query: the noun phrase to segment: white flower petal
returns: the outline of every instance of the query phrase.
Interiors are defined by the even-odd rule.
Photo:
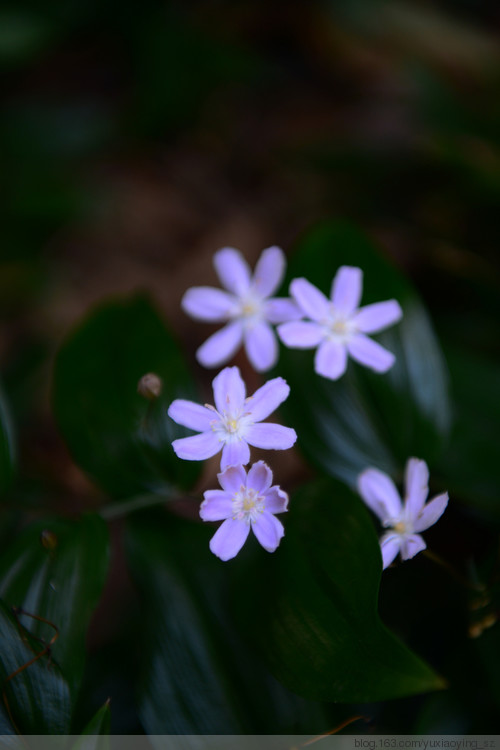
[[[321,326],[316,323],[307,321],[293,321],[284,323],[277,328],[277,332],[280,338],[285,345],[291,348],[305,349],[314,348],[323,340],[323,330]]]
[[[253,286],[262,297],[268,297],[278,289],[283,279],[286,265],[286,260],[283,251],[278,246],[272,246],[263,251],[256,265],[253,280]]]
[[[380,541],[383,564],[383,569],[386,569],[394,560],[401,548],[401,538],[399,535],[389,532],[381,537]]]
[[[395,356],[390,352],[379,344],[363,334],[356,334],[347,342],[347,346],[349,353],[353,359],[377,372],[385,372],[392,367],[395,361]]]
[[[269,325],[265,322],[258,322],[250,328],[246,330],[244,335],[245,349],[249,360],[256,371],[261,372],[268,370],[276,364],[278,357],[278,345],[275,334]]]
[[[271,487],[272,481],[272,472],[265,462],[261,460],[252,465],[248,473],[247,487],[254,489],[260,494],[264,493]]]
[[[361,268],[346,266],[342,266],[338,270],[332,283],[331,294],[331,299],[336,310],[346,315],[351,315],[357,308],[361,299],[363,274]]]
[[[277,324],[299,319],[303,317],[303,312],[292,298],[273,298],[265,301],[263,306],[264,316],[271,324]]]
[[[225,443],[223,448],[221,462],[221,470],[223,471],[229,467],[248,464],[250,460],[250,448],[245,440],[241,439]]]
[[[357,482],[358,490],[362,498],[367,505],[378,517],[383,524],[393,522],[399,520],[403,511],[403,508],[399,494],[392,480],[388,475],[375,468],[368,468],[359,475]]]
[[[265,493],[265,509],[274,514],[285,512],[287,511],[289,498],[287,493],[281,490],[279,486],[273,486]]]
[[[210,541],[210,550],[218,557],[222,560],[226,561],[235,557],[242,547],[246,540],[250,531],[250,525],[244,522],[231,519],[227,519],[219,528]]]
[[[250,270],[248,265],[241,253],[236,249],[227,247],[220,250],[214,255],[214,266],[222,284],[226,289],[238,296],[242,296],[250,288]]]
[[[238,367],[234,366],[224,368],[213,380],[212,384],[216,409],[221,414],[225,413],[238,414],[242,412],[246,395],[246,388]]]
[[[181,305],[182,309],[190,316],[198,320],[213,322],[220,322],[228,320],[236,308],[236,298],[232,295],[222,290],[210,287],[194,287],[187,290],[182,298]]]
[[[228,324],[208,338],[199,348],[196,353],[196,357],[201,365],[208,368],[217,367],[226,362],[234,355],[242,343],[243,335],[243,327],[241,321],[237,320]]]
[[[282,523],[269,512],[264,511],[256,521],[252,525],[252,529],[259,542],[264,549],[269,552],[274,552],[279,545],[281,539],[284,535],[284,529]]]
[[[399,303],[395,300],[390,300],[368,305],[363,307],[358,311],[353,320],[359,330],[365,333],[376,333],[398,322],[402,317],[403,313]]]
[[[412,558],[418,553],[426,548],[426,544],[422,537],[418,534],[414,534],[403,539],[401,543],[401,556],[403,560],[407,560]]]
[[[200,517],[205,521],[218,521],[227,519],[232,517],[233,507],[231,496],[226,492],[219,490],[211,490],[204,493],[204,500],[201,504],[200,509]]]
[[[407,462],[405,472],[405,506],[410,519],[415,519],[423,507],[428,495],[429,487],[428,489],[429,473],[426,462],[415,458],[410,458]]]
[[[290,292],[293,297],[306,316],[316,321],[322,320],[327,317],[330,307],[329,299],[316,287],[304,278],[299,278],[292,281],[290,287]]]
[[[173,441],[172,444],[174,451],[179,458],[186,460],[204,460],[213,456],[221,450],[221,444],[214,432],[210,431],[201,433],[201,434],[179,439]]]
[[[314,367],[316,373],[326,378],[333,380],[340,378],[345,372],[347,365],[347,351],[345,345],[334,341],[324,340],[316,351]]]
[[[246,400],[245,411],[251,414],[251,417],[254,422],[259,422],[266,418],[276,410],[280,404],[286,400],[290,392],[290,388],[283,378],[277,377],[268,381],[262,386],[250,397]]]
[[[168,416],[178,424],[200,432],[204,432],[211,429],[211,423],[214,419],[214,413],[209,409],[199,404],[186,400],[178,399],[173,401],[168,410]]]
[[[446,492],[435,497],[426,505],[423,508],[413,521],[413,528],[415,532],[421,532],[433,525],[440,518],[447,506],[448,502],[448,493]]]
[[[258,423],[250,426],[246,432],[245,436],[249,444],[255,447],[264,449],[283,450],[291,448],[296,441],[297,437],[295,430],[281,425],[269,423]]]
[[[241,464],[239,465],[231,465],[224,471],[217,475],[220,484],[226,492],[233,494],[239,491],[242,485],[246,487],[247,479],[246,471]]]

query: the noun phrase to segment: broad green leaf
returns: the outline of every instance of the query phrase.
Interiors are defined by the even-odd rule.
[[[76,743],[72,746],[72,750],[109,750],[110,745],[109,738],[111,722],[111,714],[109,702],[108,700],[96,713],[84,729],[81,736]]]
[[[152,734],[196,734],[298,732],[318,733],[329,727],[329,721],[341,721],[344,716],[327,719],[322,706],[304,700],[292,694],[277,682],[239,634],[230,611],[229,589],[230,569],[209,552],[208,542],[215,529],[158,512],[131,515],[127,532],[127,551],[132,573],[144,598],[143,672],[138,695],[140,717],[146,730]]]
[[[289,267],[289,279],[304,276],[329,296],[332,278],[341,265],[359,266],[365,275],[362,305],[394,298],[401,304],[404,315],[401,322],[375,338],[396,355],[396,364],[385,374],[374,373],[350,360],[346,374],[336,382],[314,374],[313,352],[282,349],[278,372],[285,377],[291,387],[291,395],[282,408],[287,422],[297,430],[299,444],[307,457],[333,476],[353,485],[358,474],[368,466],[373,465],[393,474],[402,469],[407,457],[413,455],[429,460],[438,455],[448,432],[449,414],[446,371],[442,355],[427,314],[420,300],[407,281],[379,253],[369,240],[354,227],[338,221],[321,225],[304,238]]]
[[[144,642],[145,652],[142,658],[143,674],[139,689],[139,714],[148,734],[243,734],[243,730],[234,708],[235,693],[220,662],[218,650],[213,634],[208,631],[206,615],[189,586],[185,572],[175,554],[178,550],[174,537],[167,524],[159,522],[157,515],[154,523],[143,522],[138,516],[131,516],[127,538],[127,551],[132,573],[146,601]]]
[[[24,734],[65,734],[69,733],[71,705],[68,686],[61,674],[55,660],[46,655],[36,658],[44,646],[33,639],[5,604],[0,601],[0,641],[2,645],[0,652],[0,679],[2,686],[2,699],[3,715],[7,714],[15,730]]]
[[[500,463],[498,459],[498,427],[500,420],[500,402],[498,398],[498,389],[500,381],[500,365],[475,354],[449,348],[446,352],[452,380],[456,417],[452,432],[450,443],[437,467],[442,476],[442,482],[449,490],[450,496],[500,516]]]
[[[20,617],[23,624],[34,636],[50,639],[56,626],[60,635],[51,650],[74,694],[80,683],[85,663],[85,639],[90,618],[98,602],[107,574],[109,551],[107,525],[96,515],[87,515],[77,522],[58,520],[39,521],[26,528],[0,556],[0,595],[9,606],[20,607],[31,616]],[[39,617],[53,625],[37,620],[33,616]]]
[[[439,689],[443,686],[442,680],[422,661],[389,632],[378,617],[377,603],[381,572],[381,554],[372,522],[360,499],[339,483],[325,480],[305,487],[292,497],[285,536],[278,551],[236,589],[237,603],[243,615],[242,621],[250,638],[257,642],[275,676],[286,686],[298,694],[316,700],[347,702],[371,702]]]
[[[200,470],[196,462],[184,462],[176,458],[171,445],[172,440],[189,434],[167,417],[168,404],[176,397],[193,398],[194,388],[180,351],[151,304],[142,296],[106,304],[92,313],[64,342],[56,360],[54,390],[54,405],[57,421],[75,460],[97,483],[113,496],[124,498],[149,492],[170,493],[174,482],[187,485],[193,482]],[[163,391],[157,399],[149,400],[137,392],[138,382],[147,373],[156,373],[163,380]]]
[[[8,408],[2,391],[0,389],[0,492],[4,492],[10,485],[14,476],[15,450],[12,424]]]

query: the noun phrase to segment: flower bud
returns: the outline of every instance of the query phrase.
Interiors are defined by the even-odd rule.
[[[137,390],[139,394],[149,400],[153,400],[157,398],[161,395],[163,384],[162,379],[154,373],[147,373],[141,377],[138,383]]]

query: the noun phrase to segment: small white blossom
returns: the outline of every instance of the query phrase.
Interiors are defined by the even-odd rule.
[[[338,271],[332,283],[330,300],[320,290],[304,278],[294,279],[289,287],[291,293],[307,320],[285,322],[277,328],[278,335],[287,347],[303,349],[317,348],[314,367],[319,375],[334,380],[340,378],[346,370],[348,355],[360,363],[378,372],[385,372],[396,362],[393,354],[365,334],[378,332],[399,321],[402,316],[401,307],[395,299],[372,304],[359,308],[362,291],[362,272],[360,268],[343,266]]]
[[[358,490],[365,503],[379,518],[383,526],[390,529],[380,539],[384,570],[393,561],[399,551],[403,560],[408,560],[427,547],[420,533],[430,527],[441,517],[448,503],[448,492],[440,494],[427,503],[429,471],[425,462],[416,458],[410,458],[407,463],[405,474],[405,498],[403,503],[393,481],[389,476],[375,468],[369,468],[362,472],[358,478]]]
[[[192,287],[186,291],[181,304],[185,312],[195,319],[208,322],[225,322],[225,326],[207,339],[196,354],[198,360],[204,367],[217,367],[229,361],[243,343],[250,362],[257,371],[266,371],[274,365],[278,358],[278,343],[271,325],[299,318],[303,315],[293,300],[286,298],[271,298],[283,279],[286,263],[284,253],[280,248],[272,246],[262,252],[252,276],[248,265],[239,251],[233,248],[223,248],[214,255],[215,269],[225,290],[209,287]]]

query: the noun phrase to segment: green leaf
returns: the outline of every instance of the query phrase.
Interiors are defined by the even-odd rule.
[[[61,674],[55,661],[46,654],[36,659],[43,646],[33,639],[17,620],[5,603],[0,601],[0,641],[2,645],[0,652],[0,679],[2,686],[2,701],[4,713],[8,714],[15,730],[24,734],[65,734],[69,733],[71,706],[68,686]]]
[[[453,428],[449,445],[438,465],[442,482],[448,489],[451,496],[500,517],[500,464],[498,460],[498,427],[500,420],[500,403],[498,397],[498,386],[500,382],[500,365],[469,351],[462,351],[456,348],[447,348],[446,353],[452,379],[456,418]]]
[[[125,498],[150,492],[170,494],[172,483],[192,484],[199,473],[199,465],[176,459],[171,444],[173,439],[185,436],[189,433],[169,419],[166,412],[169,404],[176,397],[194,398],[194,387],[178,347],[149,302],[143,296],[107,304],[92,313],[63,344],[56,361],[54,388],[54,407],[57,420],[75,461],[102,487],[113,496]],[[147,373],[156,373],[164,383],[160,397],[149,400],[137,392],[138,382]]]
[[[30,615],[42,618],[51,624],[26,616],[20,618],[22,623],[33,635],[46,640],[52,638],[54,631],[53,626],[57,627],[59,636],[52,649],[53,656],[61,668],[74,694],[80,684],[85,662],[85,639],[90,618],[97,604],[107,575],[109,551],[108,533],[105,523],[97,515],[87,515],[78,522],[58,520],[47,520],[34,523],[23,531],[3,552],[0,558],[0,595],[8,605],[20,607]]]
[[[110,702],[108,700],[96,713],[84,729],[81,736],[77,742],[73,745],[72,750],[109,750],[110,744],[109,739],[111,720]]]
[[[430,461],[439,454],[449,430],[449,407],[445,364],[426,311],[417,295],[401,274],[383,258],[369,240],[356,228],[341,222],[331,222],[319,226],[304,238],[289,267],[289,278],[304,276],[329,296],[332,279],[341,265],[359,266],[365,274],[362,305],[393,298],[400,302],[404,314],[401,322],[376,338],[396,355],[396,364],[385,374],[374,373],[350,360],[346,374],[339,381],[332,381],[314,374],[313,353],[282,348],[279,370],[291,386],[291,395],[282,408],[286,421],[296,429],[300,446],[308,458],[333,476],[353,485],[359,472],[371,465],[393,474],[402,468],[408,456],[415,455]]]
[[[229,568],[209,552],[208,542],[215,529],[174,517],[164,512],[148,512],[129,517],[127,533],[127,555],[133,576],[144,598],[144,631],[142,640],[143,652],[140,658],[143,671],[138,693],[139,713],[146,731],[151,734],[196,734],[298,732],[319,733],[330,725],[321,705],[308,702],[287,691],[270,674],[257,655],[239,635],[229,608]]]
[[[144,522],[136,515],[131,518],[127,536],[127,553],[133,576],[146,600],[144,641],[145,651],[142,658],[143,674],[139,689],[139,715],[148,734],[240,734],[243,730],[234,710],[235,695],[220,662],[214,640],[207,627],[206,617],[186,579],[186,574],[176,559],[177,545],[168,525],[159,521],[159,515],[154,523]]]
[[[0,389],[0,492],[4,492],[11,484],[14,476],[15,454],[15,449],[12,424],[6,401],[2,391]]]
[[[302,489],[292,499],[285,537],[278,551],[250,576],[246,573],[236,590],[243,623],[250,638],[258,644],[275,676],[286,686],[298,694],[316,700],[347,702],[371,702],[439,689],[443,686],[442,680],[423,662],[386,629],[376,612],[381,572],[381,558],[379,545],[369,514],[359,498],[337,482],[325,480]]]

